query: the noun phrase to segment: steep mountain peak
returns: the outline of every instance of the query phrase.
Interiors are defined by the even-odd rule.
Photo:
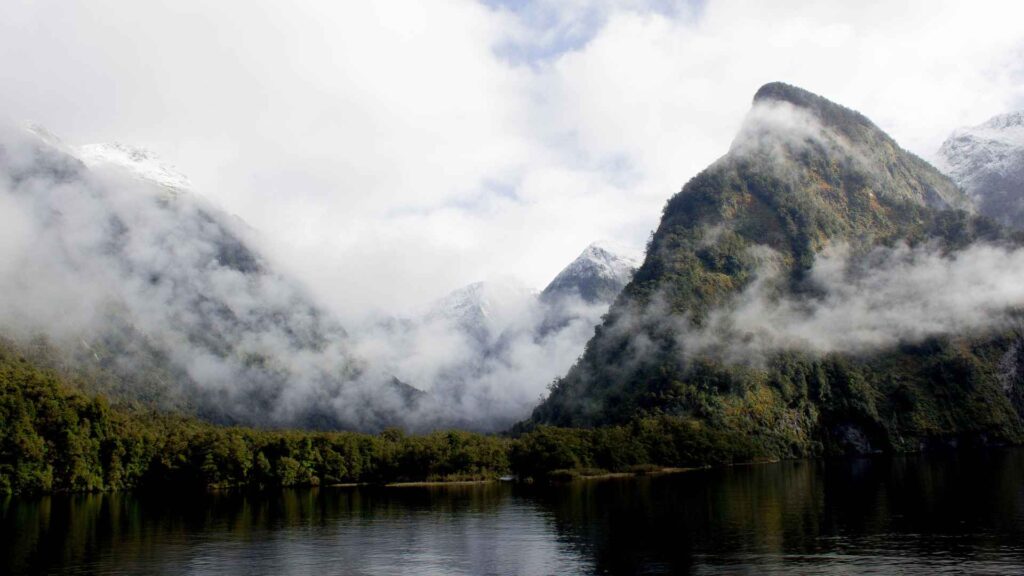
[[[828,212],[837,213],[835,202],[847,203],[863,193],[875,198],[886,198],[896,203],[941,208],[973,209],[965,194],[933,167],[900,147],[894,140],[863,115],[803,89],[781,83],[772,83],[764,86],[755,93],[753,104],[723,161],[744,172],[755,171],[782,184],[777,191],[796,190],[802,194],[819,189],[812,197],[824,203],[821,208]],[[715,171],[727,169],[723,163]]]
[[[781,82],[773,82],[764,85],[754,94],[753,105],[776,102],[783,102],[810,113],[820,122],[826,126],[838,129],[847,137],[856,137],[866,130],[884,134],[868,118],[857,112],[804,89]]]
[[[554,386],[548,399],[535,410],[532,422],[573,426],[621,422],[637,415],[666,414],[703,418],[714,427],[730,420],[733,408],[746,402],[746,392],[779,380],[772,365],[749,361],[753,358],[775,361],[775,355],[799,350],[788,338],[756,351],[733,354],[729,347],[749,341],[748,325],[760,312],[734,313],[750,301],[791,299],[800,310],[822,293],[816,268],[820,256],[842,247],[858,257],[881,247],[933,241],[954,248],[990,230],[963,211],[949,209],[969,205],[966,196],[952,181],[899,145],[862,115],[801,89],[778,83],[763,86],[729,152],[692,179],[667,203],[642,264],[595,331],[578,363]],[[749,422],[744,414],[734,422]]]
[[[640,260],[620,249],[612,247],[604,242],[594,242],[585,248],[579,256],[558,274],[543,291],[541,297],[548,301],[569,296],[577,296],[588,302],[611,302],[629,281]]]
[[[152,151],[141,147],[132,146],[116,143],[99,143],[82,146],[74,151],[75,155],[89,167],[103,166],[114,166],[125,169],[140,178],[151,181],[173,192],[178,192],[192,189],[192,182],[172,166],[164,162]]]

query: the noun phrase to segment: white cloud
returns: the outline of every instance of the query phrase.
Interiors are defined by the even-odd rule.
[[[372,308],[410,310],[472,280],[510,273],[539,288],[591,240],[603,236],[642,246],[666,199],[697,171],[726,151],[757,87],[775,79],[797,84],[865,113],[910,149],[927,157],[955,126],[974,124],[1023,102],[1024,6],[1016,2],[752,2],[711,0],[696,8],[669,9],[655,2],[533,2],[518,10],[467,2],[298,2],[181,0],[162,2],[16,0],[6,3],[0,25],[0,107],[10,116],[38,121],[74,143],[118,140],[151,147],[190,176],[204,194],[259,229],[276,258],[303,277],[326,304],[350,317]]]

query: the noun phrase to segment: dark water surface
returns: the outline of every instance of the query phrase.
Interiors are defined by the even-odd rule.
[[[580,482],[551,488],[502,484],[440,487],[291,490],[269,495],[200,494],[187,497],[153,494],[80,495],[0,501],[0,574],[40,573],[81,574],[475,574],[675,573],[724,574],[822,573],[833,574],[1024,574],[1024,449],[936,455],[820,462],[802,461],[691,472],[669,476]]]

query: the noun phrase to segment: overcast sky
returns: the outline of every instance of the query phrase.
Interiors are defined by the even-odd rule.
[[[42,124],[71,144],[118,141],[150,148],[190,177],[199,191],[261,232],[274,258],[305,281],[325,303],[349,318],[377,308],[404,313],[474,280],[517,279],[539,289],[591,241],[604,238],[641,250],[667,198],[703,167],[725,152],[758,86],[776,79],[799,85],[865,113],[909,149],[928,159],[951,130],[1024,105],[1024,2],[995,2],[770,2],[715,0],[700,3],[541,1],[537,2],[465,1],[284,2],[265,0],[4,0],[0,28],[0,115]]]

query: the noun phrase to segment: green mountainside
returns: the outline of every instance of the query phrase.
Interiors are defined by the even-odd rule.
[[[775,82],[758,90],[752,109],[728,153],[691,180],[664,208],[662,219],[647,248],[646,259],[596,332],[582,357],[566,376],[552,384],[550,395],[519,428],[524,430],[543,425],[586,427],[626,424],[639,418],[661,417],[686,422],[690,427],[751,438],[761,457],[916,450],[934,444],[1020,442],[1024,437],[1024,372],[1021,335],[1011,320],[972,333],[934,334],[871,349],[815,351],[805,346],[775,346],[754,357],[729,356],[728,349],[745,343],[742,322],[717,345],[689,348],[682,334],[701,335],[711,330],[714,319],[734,309],[755,289],[768,301],[817,302],[823,297],[813,270],[821,254],[841,247],[847,255],[847,274],[869,270],[880,249],[929,249],[947,257],[977,243],[1014,247],[1020,242],[986,219],[974,216],[964,192],[930,165],[906,151],[864,116],[799,88]]]

